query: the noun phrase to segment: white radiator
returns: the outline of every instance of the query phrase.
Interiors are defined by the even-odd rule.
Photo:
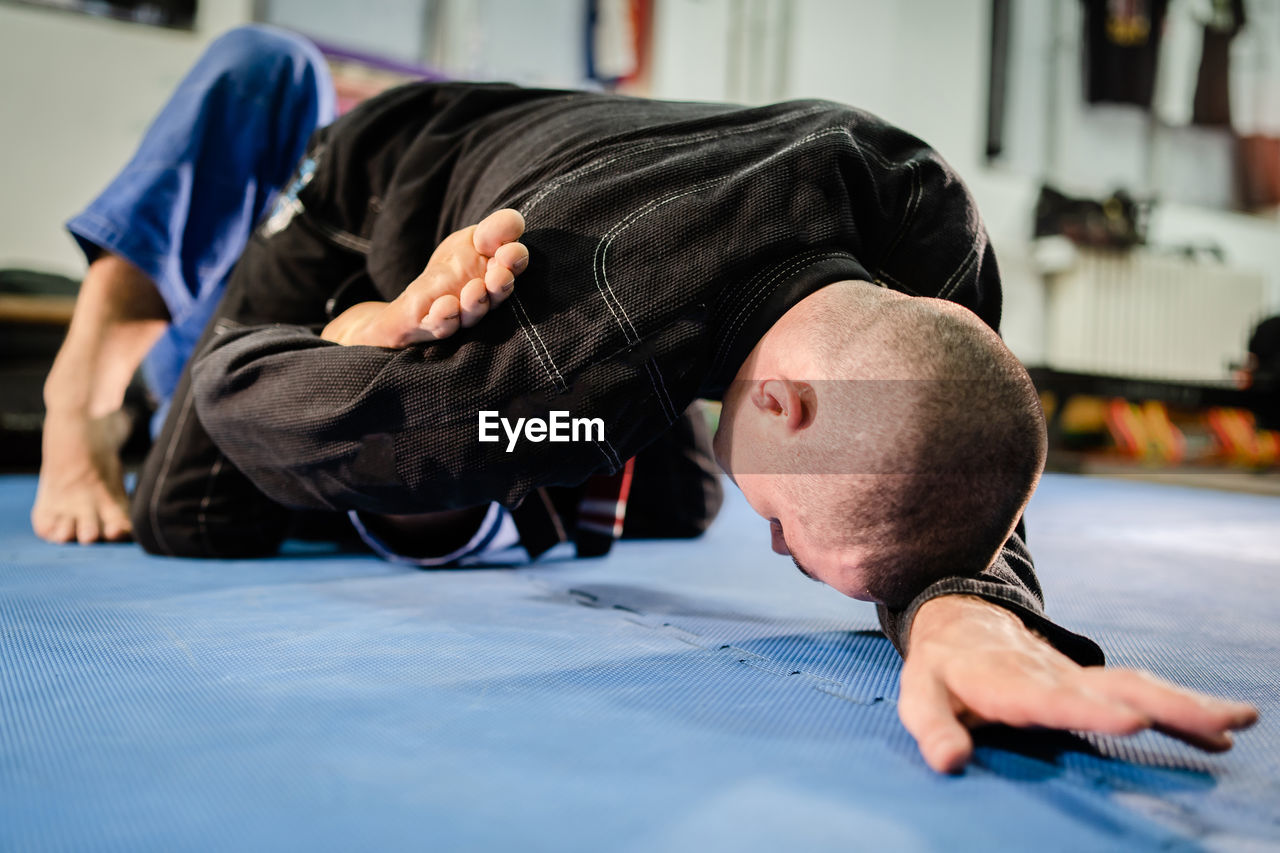
[[[1231,364],[1242,362],[1251,328],[1265,314],[1265,280],[1261,274],[1183,258],[1156,255],[1137,250],[1126,252],[1080,249],[1067,267],[1046,274],[1045,353],[1047,365],[1058,370],[1177,381],[1208,381],[1229,379]]]

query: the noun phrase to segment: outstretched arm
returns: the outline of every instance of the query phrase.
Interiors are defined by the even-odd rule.
[[[1127,735],[1151,728],[1208,751],[1223,751],[1232,747],[1231,731],[1246,728],[1258,720],[1258,710],[1247,704],[1219,699],[1178,687],[1142,671],[1081,666],[1037,635],[1008,610],[979,598],[965,595],[943,595],[921,604],[912,623],[901,679],[899,717],[916,740],[927,763],[939,772],[958,772],[970,758],[974,746],[968,729],[988,722]]]
[[[1141,672],[1102,668],[1103,654],[1096,644],[1049,621],[1020,525],[992,566],[977,576],[947,578],[930,586],[902,611],[879,610],[882,628],[904,656],[898,712],[929,765],[940,772],[957,771],[973,753],[969,728],[988,722],[1121,734],[1153,728],[1209,750],[1225,750],[1231,746],[1230,731],[1250,726],[1257,718],[1256,708],[1184,690]],[[973,200],[955,173],[922,142],[903,139],[904,151],[920,146],[879,188],[889,208],[878,219],[898,225],[882,238],[887,251],[874,261],[874,278],[901,289],[942,297],[968,307],[994,329],[999,329],[1001,309],[1000,277],[994,253]]]
[[[927,587],[904,611],[879,610],[882,627],[904,657],[899,704],[900,719],[916,740],[926,762],[938,772],[958,772],[972,755],[971,728],[990,723],[1119,734],[1155,729],[1212,752],[1231,748],[1230,731],[1250,726],[1257,718],[1256,708],[1179,688],[1142,671],[1103,668],[1104,656],[1097,644],[1050,621],[1043,613],[1043,599],[1020,522],[991,567],[977,576],[947,578]]]

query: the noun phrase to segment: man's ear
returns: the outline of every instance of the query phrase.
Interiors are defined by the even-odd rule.
[[[789,379],[774,378],[754,381],[749,400],[759,411],[781,418],[781,422],[790,432],[806,428],[812,423],[816,408],[816,397],[811,386],[807,383]]]

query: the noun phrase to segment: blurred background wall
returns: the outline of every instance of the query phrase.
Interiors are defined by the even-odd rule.
[[[1267,304],[1280,309],[1280,223],[1273,214],[1234,211],[1229,144],[1222,135],[1192,131],[1152,137],[1148,121],[1134,108],[1085,105],[1080,95],[1079,46],[1081,4],[1073,0],[1018,0],[1013,6],[1003,152],[989,159],[986,141],[992,10],[988,0],[651,0],[650,41],[637,76],[624,90],[666,98],[759,102],[802,97],[830,98],[863,107],[905,127],[931,143],[955,166],[976,195],[1000,256],[1007,289],[1004,333],[1017,354],[1033,363],[1043,355],[1043,288],[1030,237],[1033,211],[1042,180],[1071,192],[1099,197],[1119,187],[1162,198],[1151,216],[1148,239],[1153,246],[1216,243],[1231,266],[1258,271],[1265,277]],[[192,31],[164,30],[11,3],[0,3],[0,114],[5,118],[0,144],[0,266],[23,266],[79,276],[83,264],[60,223],[102,187],[129,154],[149,119],[205,44],[226,28],[257,19],[291,26],[329,45],[432,68],[454,76],[556,86],[600,86],[586,75],[583,0],[200,0]]]

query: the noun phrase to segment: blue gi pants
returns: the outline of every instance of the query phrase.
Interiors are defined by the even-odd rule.
[[[327,66],[317,48],[297,35],[271,27],[245,26],[216,38],[183,80],[145,134],[135,155],[104,191],[66,225],[91,263],[104,250],[127,259],[153,279],[168,309],[172,324],[144,361],[143,374],[161,406],[154,423],[161,424],[183,368],[210,317],[251,232],[291,174],[313,132],[333,119],[335,98]]]

